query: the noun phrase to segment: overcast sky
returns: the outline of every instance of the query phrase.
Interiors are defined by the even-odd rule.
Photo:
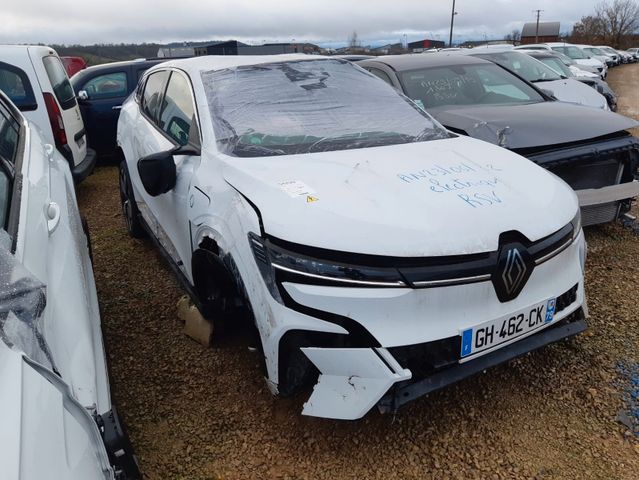
[[[226,0],[119,0],[79,2],[68,0],[6,0],[0,10],[0,43],[50,43],[61,44],[130,43],[237,39],[250,42],[304,40],[320,43],[344,44],[355,29],[364,44],[372,43],[399,42],[405,33],[409,40],[428,38],[448,40],[452,0]],[[543,9],[542,20],[560,21],[562,31],[569,31],[573,23],[591,12],[598,0],[456,0],[455,38],[500,38],[534,18],[533,9]]]

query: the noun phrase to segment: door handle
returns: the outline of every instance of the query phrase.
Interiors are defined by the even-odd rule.
[[[47,223],[47,227],[49,234],[52,234],[55,230],[60,222],[61,209],[57,203],[52,201],[45,205],[45,215]]]
[[[122,106],[120,105],[118,106],[114,106],[113,105],[112,110],[121,110],[122,108]]]

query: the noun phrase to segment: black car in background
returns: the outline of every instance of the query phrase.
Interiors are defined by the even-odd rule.
[[[101,156],[113,155],[116,150],[116,136],[119,113],[122,103],[136,87],[139,79],[147,69],[167,59],[153,59],[151,60],[136,60],[110,63],[87,68],[75,74],[70,80],[77,97],[87,134],[89,145]]]
[[[574,189],[580,201],[583,226],[613,221],[629,211],[633,200],[639,193],[639,141],[626,130],[639,126],[636,121],[611,112],[595,108],[556,101],[535,86],[495,63],[474,56],[442,53],[386,56],[356,63],[402,92],[451,131],[483,140],[510,149],[558,175]]]

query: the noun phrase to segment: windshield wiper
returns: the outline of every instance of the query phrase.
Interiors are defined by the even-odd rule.
[[[559,80],[562,78],[541,78],[539,79],[531,80],[531,83],[546,82]]]

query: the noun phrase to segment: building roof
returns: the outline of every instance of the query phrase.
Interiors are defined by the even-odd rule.
[[[547,36],[559,36],[560,30],[560,22],[540,22],[539,25],[538,36],[546,37]],[[524,24],[521,35],[523,37],[536,37],[536,22],[530,22]]]

